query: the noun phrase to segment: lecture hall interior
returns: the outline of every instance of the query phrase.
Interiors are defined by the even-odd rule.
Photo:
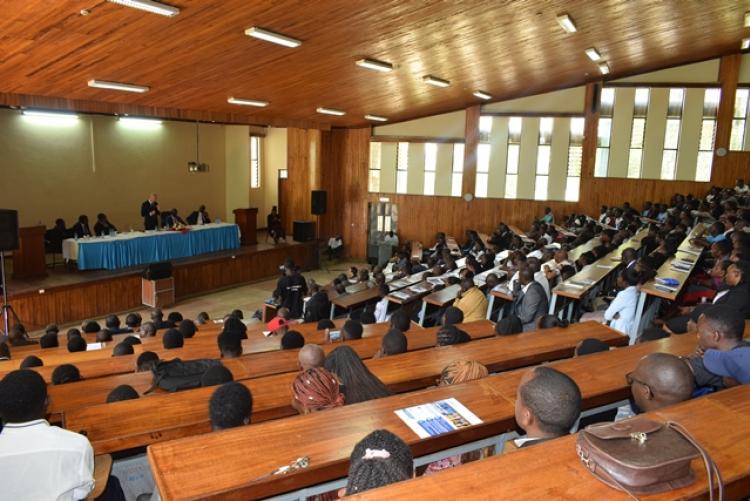
[[[750,494],[750,119],[750,0],[1,0],[0,5],[0,472],[0,500],[288,500],[539,499],[746,499]]]

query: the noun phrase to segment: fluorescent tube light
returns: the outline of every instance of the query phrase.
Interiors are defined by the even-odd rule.
[[[478,98],[485,100],[489,100],[492,96],[489,94],[480,90],[476,90],[478,91],[473,92],[473,95]]]
[[[750,12],[746,12],[744,15],[744,27],[750,27]]]
[[[598,62],[603,59],[602,58],[601,54],[599,52],[596,48],[592,47],[585,50],[586,55],[594,62]]]
[[[573,33],[577,31],[577,29],[573,21],[567,13],[564,13],[557,16],[557,21],[564,31],[568,33]]]
[[[269,105],[269,102],[265,101],[248,99],[237,98],[233,97],[229,97],[227,100],[228,103],[232,104],[249,106],[260,107],[265,107]]]
[[[374,115],[369,115],[369,114],[364,116],[365,119],[372,121],[385,122],[388,120],[386,117]]]
[[[162,124],[162,121],[158,119],[141,118],[133,117],[121,117],[117,120],[124,126],[129,128],[140,129],[153,129],[160,128]]]
[[[150,87],[124,83],[96,80],[93,79],[88,81],[88,86],[90,87],[114,90],[126,91],[127,92],[144,93],[150,90]]]
[[[168,17],[174,17],[180,13],[180,9],[163,3],[152,0],[108,0],[109,2],[125,6]]]
[[[602,63],[598,65],[600,72],[604,75],[606,75],[610,73],[610,69],[607,63]]]
[[[450,86],[450,81],[436,77],[432,75],[427,75],[423,77],[423,81],[428,84],[438,87],[442,87],[442,88]]]
[[[24,117],[28,120],[35,123],[47,125],[71,125],[77,122],[79,118],[77,114],[71,113],[46,111],[28,110],[24,110],[23,113]]]
[[[363,59],[357,60],[355,64],[360,67],[376,71],[387,73],[393,71],[393,65],[390,63],[380,61],[372,59],[365,58]]]
[[[300,40],[280,34],[269,31],[258,27],[252,27],[245,30],[245,34],[249,36],[288,47],[293,48],[299,47],[302,43]]]
[[[318,107],[316,110],[318,113],[337,116],[341,116],[345,115],[345,112],[340,110],[322,107]]]

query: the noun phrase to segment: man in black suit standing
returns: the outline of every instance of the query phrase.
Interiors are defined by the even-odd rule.
[[[156,193],[151,193],[146,201],[144,201],[141,207],[141,214],[144,219],[144,225],[146,231],[157,229],[159,212],[158,208],[157,195]]]

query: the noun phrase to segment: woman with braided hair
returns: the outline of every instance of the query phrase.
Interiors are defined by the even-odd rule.
[[[413,457],[409,446],[400,438],[387,430],[376,430],[365,437],[359,442],[355,446],[350,457],[350,465],[345,495],[352,495],[408,479],[413,476]]]
[[[340,391],[340,383],[337,377],[325,369],[317,367],[314,367],[299,374],[292,383],[292,406],[301,414],[305,414],[344,405],[344,396]]]
[[[354,350],[349,345],[343,345],[336,348],[327,355],[325,362],[325,368],[337,376],[342,384],[342,388],[347,404],[357,403],[392,395],[391,390],[367,368]]]

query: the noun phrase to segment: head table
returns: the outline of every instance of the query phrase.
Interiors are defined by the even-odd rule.
[[[63,241],[63,255],[65,259],[77,261],[79,270],[96,269],[106,269],[111,270],[185,257],[240,247],[240,232],[237,224],[223,223],[211,223],[203,225],[186,227],[182,230],[136,231],[101,237],[70,238]]]

